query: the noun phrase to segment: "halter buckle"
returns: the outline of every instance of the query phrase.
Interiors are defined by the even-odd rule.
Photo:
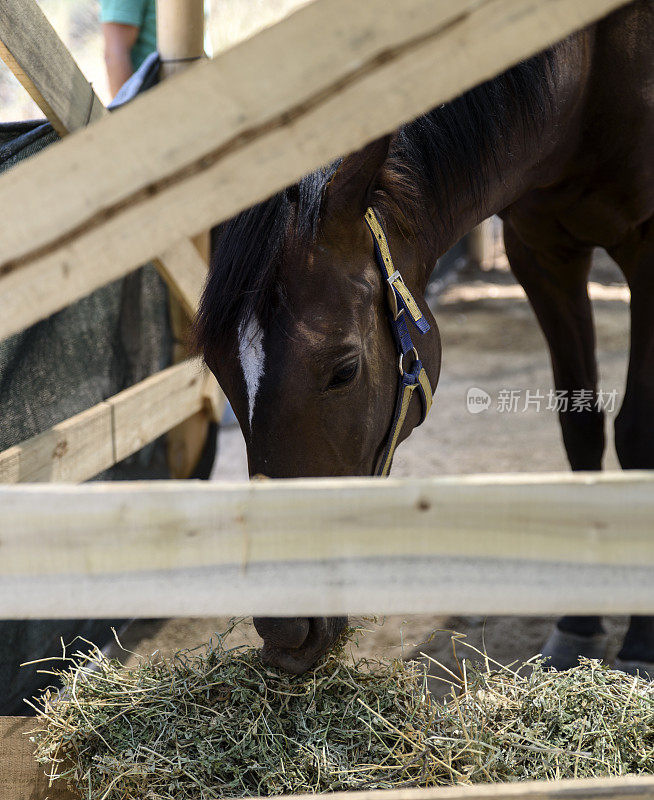
[[[398,367],[400,376],[404,375],[403,361],[406,354],[400,354],[399,357]],[[419,356],[415,346],[408,352],[412,352],[414,357],[415,361],[419,361]]]

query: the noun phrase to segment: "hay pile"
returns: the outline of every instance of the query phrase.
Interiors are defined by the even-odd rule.
[[[306,676],[292,677],[264,667],[253,649],[228,649],[221,636],[208,651],[183,652],[170,661],[143,660],[130,671],[94,653],[80,665],[59,673],[67,690],[63,697],[47,693],[37,704],[43,727],[35,734],[37,760],[49,765],[50,773],[81,789],[89,800],[130,800],[137,797],[205,800],[221,797],[531,779],[654,773],[654,685],[587,661],[569,672],[554,673],[533,661],[522,674],[493,663],[482,654],[478,667],[465,662],[461,677],[448,673],[454,692],[444,705],[431,700],[426,688],[426,667],[413,661],[351,661],[342,646]]]

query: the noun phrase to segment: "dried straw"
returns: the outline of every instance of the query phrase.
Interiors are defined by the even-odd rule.
[[[81,657],[82,663],[57,673],[66,688],[63,694],[47,693],[36,703],[43,726],[34,736],[38,761],[48,764],[52,779],[64,779],[90,800],[130,800],[137,797],[206,800],[210,798],[512,780],[654,773],[654,685],[587,660],[568,672],[554,673],[535,660],[519,671],[496,664],[479,651],[480,665],[464,662],[460,676],[441,669],[453,692],[443,705],[428,696],[425,664],[392,660],[355,662],[344,653],[347,639],[314,670],[298,678],[264,667],[254,649],[228,648],[222,635],[205,651],[184,651],[170,660],[142,659],[130,670],[96,652]]]

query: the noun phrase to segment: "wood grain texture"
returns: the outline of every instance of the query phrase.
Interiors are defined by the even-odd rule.
[[[61,136],[81,128],[102,117],[105,112],[104,107],[47,18],[34,0],[2,0],[0,18],[0,56]]]
[[[179,241],[165,251],[155,263],[175,297],[181,304],[188,317],[193,319],[198,308],[200,298],[207,278],[208,266],[191,240],[187,238]]]
[[[0,453],[0,483],[35,482],[75,482],[87,479],[110,467],[115,463],[113,441],[111,408],[108,403],[102,402],[27,440]]]
[[[625,800],[632,799],[651,800],[654,796],[654,777],[649,775],[612,778],[571,779],[549,781],[535,781],[483,784],[461,786],[392,790],[373,790],[358,792],[333,792],[333,800],[602,800],[607,797],[613,800]],[[309,795],[301,796],[301,800],[308,800]],[[279,800],[289,800],[282,796]]]
[[[78,482],[87,480],[127,457],[189,417],[198,413],[209,414],[207,394],[218,384],[197,359],[193,358],[155,374],[124,391],[84,411],[24,442],[0,453],[0,483],[35,482]]]
[[[626,0],[549,0],[537,4],[529,0],[407,0],[400,4],[384,0],[357,4],[347,0],[318,0],[210,62],[198,64],[87,130],[33,158],[0,178],[0,204],[6,211],[0,220],[0,337],[16,332],[150,259],[186,236],[193,236],[299,178],[303,174],[451,98],[623,4]]]
[[[654,613],[654,538],[651,534],[654,500],[652,472],[521,476],[477,476],[416,480],[332,479],[260,482],[224,485],[183,482],[91,485],[78,487],[30,486],[0,488],[1,519],[0,606],[7,615],[75,616],[81,607],[98,616],[122,615],[307,614],[442,612],[447,613]]]
[[[45,15],[34,0],[2,0],[2,14],[0,18],[0,56],[28,91],[60,136],[73,132],[104,115],[106,110]],[[207,265],[191,241],[186,238],[177,243],[158,259],[155,263],[190,318],[195,315],[207,272]],[[195,53],[198,42],[202,43],[202,28],[198,29],[198,21],[203,22],[202,2],[192,4],[194,25],[187,30],[180,28],[184,40],[189,37]],[[170,6],[165,2],[160,6],[165,10],[168,23],[164,30],[170,31],[175,22],[180,22],[176,15],[182,6],[188,6],[188,0],[171,0]]]
[[[0,717],[0,795],[3,800],[77,800],[79,796],[70,792],[56,783],[49,788],[43,765],[38,765],[33,756],[34,747],[28,736],[36,726],[34,717]]]
[[[113,411],[115,456],[117,462],[139,450],[145,445],[192,415],[203,410],[205,402],[205,369],[197,359],[189,359],[157,374],[115,396],[109,402]]]
[[[191,336],[191,323],[197,310],[202,289],[206,280],[210,247],[208,231],[202,241],[196,236],[199,246],[187,239],[174,246],[160,260],[161,274],[169,275],[171,288],[170,317],[174,341],[174,361],[183,360],[190,355],[187,344]],[[163,80],[183,71],[204,55],[204,0],[157,0],[157,42],[161,62],[159,76]],[[188,479],[195,474],[211,434],[211,416],[204,410],[194,415],[169,431],[166,438],[167,461],[171,479]]]

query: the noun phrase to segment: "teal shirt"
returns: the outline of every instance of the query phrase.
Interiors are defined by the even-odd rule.
[[[139,28],[139,36],[131,52],[131,57],[134,70],[138,68],[148,55],[156,50],[157,46],[156,35],[156,0],[101,0],[101,21],[120,23],[134,26]]]

